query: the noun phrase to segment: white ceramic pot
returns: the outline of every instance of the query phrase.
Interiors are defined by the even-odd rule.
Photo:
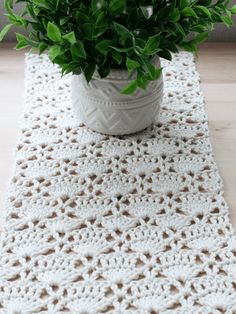
[[[105,79],[101,79],[96,73],[88,85],[83,75],[72,75],[72,100],[74,109],[78,116],[79,120],[92,129],[101,133],[112,135],[121,135],[134,133],[142,130],[151,125],[157,119],[159,112],[163,96],[163,80],[162,75],[158,80],[150,82],[146,90],[139,89],[132,95],[124,95],[119,92],[130,83],[127,71],[123,70],[112,70],[110,74]],[[156,67],[160,65],[159,58],[155,62]]]

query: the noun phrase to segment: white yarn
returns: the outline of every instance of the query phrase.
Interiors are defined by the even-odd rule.
[[[60,70],[49,62],[46,56],[28,55],[26,59],[26,87],[24,115],[17,147],[15,169],[6,206],[4,231],[1,238],[0,278],[0,313],[14,314],[47,313],[98,314],[102,313],[123,314],[236,314],[236,239],[228,215],[228,208],[223,197],[222,182],[213,158],[203,98],[193,57],[190,53],[182,52],[174,56],[172,62],[163,61],[165,88],[165,95],[160,118],[157,124],[138,134],[120,137],[111,137],[96,133],[78,123],[71,106],[70,76],[61,78]]]

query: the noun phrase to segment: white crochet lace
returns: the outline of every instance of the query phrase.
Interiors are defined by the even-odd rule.
[[[28,55],[26,61],[26,84],[25,107],[17,149],[15,171],[11,183],[5,214],[5,226],[1,241],[0,276],[0,313],[14,314],[51,313],[98,314],[102,313],[123,314],[211,314],[236,314],[236,240],[228,215],[228,209],[223,197],[222,184],[212,153],[203,98],[192,54],[183,52],[174,56],[172,63],[164,61],[165,96],[160,118],[157,124],[136,135],[119,137],[110,137],[93,132],[78,122],[71,107],[70,94],[70,76],[62,78],[59,69],[51,64],[45,56]]]

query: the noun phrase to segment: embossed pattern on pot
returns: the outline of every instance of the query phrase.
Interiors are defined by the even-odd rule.
[[[134,133],[142,130],[154,123],[158,119],[160,107],[163,96],[163,80],[162,75],[158,80],[150,82],[146,90],[141,89],[137,89],[133,95],[127,95],[121,94],[121,90],[128,85],[131,81],[128,77],[128,72],[124,70],[113,70],[106,79],[100,79],[97,74],[88,85],[83,75],[77,76],[72,76],[72,96],[73,106],[77,114],[79,120],[92,129],[105,134],[116,135],[120,135]],[[160,61],[158,57],[155,62],[156,67],[160,67]]]

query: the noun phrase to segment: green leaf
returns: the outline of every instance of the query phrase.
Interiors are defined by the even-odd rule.
[[[117,33],[122,36],[127,35],[132,35],[130,31],[124,26],[118,23],[114,22],[113,23],[114,27]]]
[[[122,55],[116,51],[113,51],[112,54],[113,59],[120,65],[122,63],[123,59]]]
[[[146,20],[148,20],[150,17],[150,10],[149,12],[148,7],[144,6],[141,6],[140,8],[142,13]]]
[[[126,65],[129,72],[140,67],[140,66],[139,62],[136,61],[131,59],[128,57],[126,57]]]
[[[149,80],[154,80],[155,78],[155,71],[156,73],[155,69],[156,70],[154,65],[149,62],[146,62],[146,67],[148,72],[149,78],[148,76]]]
[[[181,10],[188,6],[189,5],[189,1],[187,0],[180,0],[180,8]]]
[[[49,9],[50,9],[49,1],[45,0],[32,0],[33,3],[38,6],[42,8]]]
[[[62,38],[67,40],[68,41],[72,44],[76,43],[76,39],[74,31],[72,32],[71,32],[67,34],[62,36]]]
[[[143,52],[143,53],[147,55],[151,55],[158,51],[159,46],[160,42],[160,34],[155,35],[150,37],[149,38],[144,47]]]
[[[119,13],[123,12],[126,6],[126,0],[110,0],[110,2],[108,8],[110,11],[110,12],[118,14]]]
[[[27,41],[25,36],[21,34],[17,33],[16,34],[16,38],[18,43],[15,48],[17,49],[15,50],[20,50],[25,48],[29,46],[29,43]]]
[[[14,24],[7,24],[2,30],[0,33],[0,42],[1,42],[8,32],[13,25]]]
[[[108,46],[111,48],[117,51],[118,52],[122,52],[120,53],[124,52],[128,52],[132,50],[132,47],[126,48],[120,47]]]
[[[194,10],[190,7],[186,7],[181,11],[184,16],[189,17],[193,17],[197,18],[197,16]]]
[[[81,74],[81,71],[82,73],[80,66],[76,63],[74,62],[70,64],[63,64],[62,67],[62,74],[64,75],[69,73],[72,72],[77,75]]]
[[[15,47],[16,50],[19,50],[29,47],[29,44],[24,42],[18,42],[18,43]]]
[[[211,13],[207,7],[199,5],[197,5],[194,7],[201,11],[207,16],[211,19]]]
[[[47,34],[49,38],[50,39],[54,42],[55,42],[59,43],[61,40],[61,33],[59,28],[54,24],[50,22],[48,22],[47,29]]]
[[[92,40],[93,38],[93,33],[94,25],[90,23],[82,23],[80,27],[83,34],[83,36],[85,39]]]
[[[61,52],[61,50],[60,46],[56,45],[52,46],[51,46],[48,52],[49,59],[53,62],[57,56],[59,56]]]
[[[100,76],[100,78],[105,78],[110,72],[110,67],[108,66],[102,66],[97,69],[97,70]]]
[[[190,42],[192,43],[196,44],[194,45],[201,43],[207,39],[208,37],[208,32],[204,32],[199,34]]]
[[[222,16],[221,18],[224,24],[228,27],[230,27],[234,25],[232,19],[228,16]]]
[[[195,25],[190,29],[195,32],[201,33],[205,31],[205,27],[202,25]]]
[[[82,42],[81,41],[77,41],[76,43],[71,46],[71,51],[73,58],[73,59],[77,60],[75,59],[80,58],[86,59],[86,53]]]
[[[154,80],[158,78],[159,78],[160,74],[162,70],[162,68],[156,68],[154,65],[154,59],[151,60],[146,58],[141,57],[142,62],[144,70],[146,70],[146,76],[148,79],[149,80]]]
[[[196,53],[197,49],[196,50],[196,45],[192,42],[183,42],[182,44],[181,42],[181,47],[185,49],[187,51],[194,53]]]
[[[132,81],[128,86],[127,86],[121,90],[121,93],[124,94],[133,94],[136,89],[138,86],[137,80]]]
[[[230,10],[232,14],[236,14],[236,3]]]
[[[83,25],[84,23],[88,23],[90,22],[90,18],[87,16],[86,12],[81,11],[77,11],[76,13],[75,11],[75,19],[76,23]],[[69,21],[71,19],[70,17]]]
[[[149,82],[150,81],[146,78],[148,77],[146,77],[142,75],[143,76],[138,76],[137,81],[137,83],[138,87],[139,87],[145,90],[146,89]]]
[[[39,54],[42,54],[47,48],[48,47],[47,44],[41,43],[40,42],[39,46],[38,50],[39,48]]]
[[[155,80],[159,79],[162,73],[162,70],[164,69],[160,68],[155,68],[154,79]]]
[[[160,57],[170,61],[172,60],[172,56],[170,52],[171,51],[166,50],[168,49],[164,49],[159,52],[158,53],[158,54]]]
[[[91,63],[87,65],[84,70],[84,74],[87,82],[91,82],[89,81],[91,80],[96,68],[95,64]]]
[[[60,24],[60,26],[62,26],[67,23],[70,19],[70,16],[65,16],[67,17],[61,17],[59,22]]]
[[[185,31],[181,25],[181,24],[177,22],[176,24],[175,22],[175,27],[178,32],[184,37],[186,36],[186,32]]]
[[[112,42],[111,40],[107,40],[105,39],[101,41],[96,44],[96,46],[95,46],[98,51],[102,54],[106,56],[107,55],[109,51],[109,47]]]
[[[98,8],[97,5],[98,1],[96,0],[92,0],[91,3],[92,11],[95,12],[96,12]]]
[[[102,35],[107,29],[107,22],[106,17],[104,13],[105,12],[101,12],[98,16],[96,21],[95,26],[93,29],[92,34],[93,38],[96,38]]]
[[[170,18],[172,22],[176,22],[179,21],[180,17],[180,13],[178,8],[174,8],[171,13],[170,16]]]
[[[104,12],[101,12],[98,16],[96,20],[96,23],[95,23],[97,27],[103,27],[107,25],[107,22],[106,17]]]
[[[61,1],[62,0],[54,0],[54,6],[56,10],[57,10]]]
[[[32,46],[30,47],[34,48],[38,49],[39,47],[39,42],[26,37],[27,36],[21,35],[23,34],[16,33],[16,36],[18,43],[16,47],[17,51],[18,49],[22,49],[28,46]]]

